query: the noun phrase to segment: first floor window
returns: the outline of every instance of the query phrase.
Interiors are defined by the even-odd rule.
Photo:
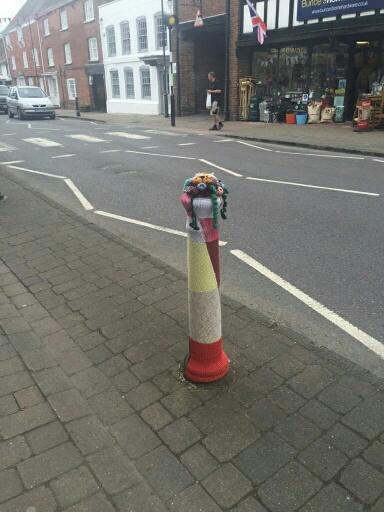
[[[137,30],[138,46],[138,50],[139,52],[148,50],[147,22],[145,17],[141,17],[137,19]]]
[[[84,3],[84,18],[85,22],[93,21],[94,19],[94,9],[93,0],[85,0]]]
[[[16,61],[14,56],[11,57],[12,65],[12,69],[15,70],[16,70]]]
[[[38,52],[37,48],[33,48],[33,55],[34,63],[38,68],[39,64],[39,59]]]
[[[112,70],[110,73],[111,81],[112,98],[120,98],[120,91],[119,74],[117,70]]]
[[[61,30],[65,30],[68,29],[68,20],[67,13],[66,9],[62,9],[60,12],[60,16]]]
[[[150,69],[147,67],[140,69],[141,85],[142,98],[145,99],[151,99],[151,84]]]
[[[93,37],[88,39],[89,59],[91,61],[97,61],[99,60],[98,49],[98,42],[96,37]]]
[[[54,65],[53,49],[48,47],[47,51],[48,66],[50,67],[54,66]]]
[[[76,80],[72,78],[67,80],[68,99],[71,100],[75,100],[77,95],[76,86]]]
[[[28,65],[28,61],[27,54],[24,50],[23,55],[23,64],[24,68],[28,68],[29,67]]]
[[[133,69],[131,68],[127,68],[124,70],[125,78],[126,98],[131,99],[135,98],[134,82],[134,78]]]
[[[70,64],[72,63],[71,48],[69,43],[66,43],[64,46],[65,64]]]
[[[114,26],[110,26],[106,28],[106,37],[107,49],[108,57],[112,57],[116,56],[116,47],[115,30]]]
[[[167,29],[164,23],[164,22],[163,18],[161,14],[155,16],[155,20],[156,40],[156,47],[157,49],[166,48],[167,46]]]
[[[122,50],[122,54],[130,54],[131,52],[131,48],[130,29],[129,22],[125,21],[120,24],[121,40]]]

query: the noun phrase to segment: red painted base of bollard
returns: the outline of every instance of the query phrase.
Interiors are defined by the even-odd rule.
[[[189,341],[189,358],[185,370],[185,376],[188,381],[199,383],[203,383],[214,382],[221,379],[226,376],[229,370],[229,359],[223,348],[223,340],[221,339],[216,342],[209,344],[200,343],[190,338]]]

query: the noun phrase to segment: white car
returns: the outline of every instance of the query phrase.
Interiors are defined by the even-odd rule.
[[[32,86],[18,86],[16,87],[11,87],[7,98],[8,114],[9,118],[16,116],[20,119],[24,119],[28,117],[38,118],[36,117],[48,117],[55,120],[55,107],[51,100],[40,87]]]

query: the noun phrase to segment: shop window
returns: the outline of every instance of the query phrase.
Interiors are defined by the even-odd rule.
[[[258,81],[262,82],[262,87],[266,95],[276,96],[279,92],[278,83],[278,49],[272,49],[269,51],[255,52],[253,56],[252,75],[256,77]]]
[[[312,99],[320,99],[328,96],[333,97],[335,92],[339,87],[340,81],[346,80],[347,74],[349,54],[349,46],[345,44],[339,44],[332,46],[329,44],[320,44],[313,47],[309,80],[309,94]]]

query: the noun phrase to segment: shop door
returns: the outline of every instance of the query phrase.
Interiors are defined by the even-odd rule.
[[[160,69],[158,70],[158,74],[159,88],[158,86],[159,93],[159,97],[160,115],[164,115],[165,111],[165,107],[164,102],[165,98],[164,91],[164,70]],[[167,82],[166,88],[167,86],[167,91],[169,91],[169,76],[167,72],[166,76]],[[170,107],[168,103],[168,111]]]
[[[106,98],[105,83],[103,75],[92,75],[92,101],[94,110],[106,112]]]

